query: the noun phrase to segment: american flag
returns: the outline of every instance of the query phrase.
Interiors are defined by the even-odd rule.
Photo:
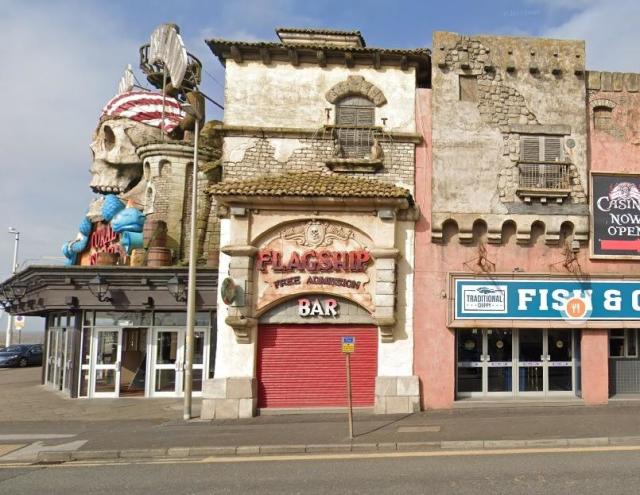
[[[164,99],[164,123],[162,123],[162,117],[163,99],[162,94],[145,91],[130,91],[118,95],[112,98],[105,106],[102,111],[101,118],[105,117],[119,117],[128,118],[149,125],[161,128],[170,133],[177,127],[181,120],[186,114],[182,109],[180,103],[174,98],[167,96]]]

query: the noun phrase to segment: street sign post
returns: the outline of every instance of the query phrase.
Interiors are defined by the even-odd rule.
[[[349,438],[353,441],[353,422],[352,399],[351,374],[350,358],[351,354],[355,352],[355,336],[343,336],[341,339],[341,349],[343,354],[345,354],[346,364],[347,391],[348,407]]]

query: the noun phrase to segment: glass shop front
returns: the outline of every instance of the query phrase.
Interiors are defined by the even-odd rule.
[[[46,337],[46,356],[44,370],[44,381],[48,386],[67,393],[72,397],[102,398],[133,397],[179,397],[183,396],[186,331],[186,312],[147,311],[143,312],[84,311],[72,313],[57,313],[48,315]],[[216,343],[215,312],[197,312],[195,322],[193,376],[193,391],[196,396],[201,393],[203,380],[213,376]]]

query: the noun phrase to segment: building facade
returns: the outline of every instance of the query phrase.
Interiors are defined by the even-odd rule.
[[[422,139],[416,134],[415,108],[416,86],[429,84],[429,50],[397,50],[368,48],[359,32],[280,29],[278,43],[208,40],[209,47],[226,67],[225,116],[219,131],[224,135],[222,162],[224,180],[211,188],[221,219],[220,277],[231,280],[239,292],[228,304],[218,300],[218,351],[214,379],[204,384],[203,418],[245,417],[270,410],[344,407],[347,402],[345,360],[340,347],[341,336],[355,337],[356,352],[352,355],[354,404],[384,413],[405,413],[419,410],[418,379],[413,370],[413,272],[415,221],[414,184],[415,145]]]
[[[198,253],[195,390],[203,396],[203,419],[241,418],[274,412],[340,409],[348,403],[342,338],[356,343],[351,359],[354,406],[384,414],[453,407],[459,402],[504,400],[577,401],[595,405],[640,393],[640,359],[637,327],[640,313],[640,156],[639,152],[640,75],[587,71],[584,41],[434,33],[432,50],[370,48],[358,31],[279,29],[277,43],[212,39],[205,42],[226,70],[224,121],[206,123],[199,137],[197,245]],[[194,121],[182,113],[183,104],[203,105],[196,89],[200,62],[191,56],[188,84],[162,101],[174,107],[170,129],[117,112],[121,105],[160,97],[155,93],[124,92],[106,104],[94,136],[91,186],[98,195],[83,218],[76,238],[64,246],[68,267],[31,267],[2,283],[2,302],[12,313],[46,316],[46,359],[42,381],[75,397],[181,396],[183,388],[186,256],[192,241],[189,236]],[[148,66],[143,48],[141,66],[156,85],[159,69]]]
[[[610,202],[634,209],[635,177],[600,176],[598,172],[630,173],[636,168],[637,155],[628,123],[634,109],[635,75],[589,73],[585,70],[583,42],[434,33],[431,99],[425,98],[424,125],[428,149],[418,157],[416,182],[425,188],[416,192],[424,228],[418,227],[415,296],[414,320],[426,323],[415,328],[416,370],[422,385],[421,394],[424,408],[446,408],[465,400],[571,400],[580,398],[587,404],[607,403],[609,396],[637,390],[636,308],[637,265],[622,251],[597,254],[601,232],[616,226],[618,216],[589,215],[598,202],[596,190]],[[627,223],[613,238],[630,240],[636,233]],[[612,109],[619,101],[621,105],[615,114]]]

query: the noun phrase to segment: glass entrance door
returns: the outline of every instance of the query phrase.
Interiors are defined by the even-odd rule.
[[[152,349],[152,368],[151,372],[152,382],[151,395],[156,396],[177,396],[181,394],[183,390],[183,379],[184,329],[154,329]]]
[[[122,339],[122,329],[104,329],[96,328],[94,331],[94,352],[93,361],[94,363],[92,381],[92,392],[93,397],[118,397],[119,393]]]
[[[548,371],[548,390],[550,394],[564,394],[573,393],[574,389],[573,378],[573,346],[572,331],[549,329],[547,332],[547,358],[546,356]]]
[[[518,332],[518,394],[524,396],[544,396],[545,384],[544,374],[545,364],[544,337],[544,331],[537,329],[520,329]]]
[[[570,330],[544,329],[462,329],[457,331],[457,365],[456,388],[457,396],[461,398],[512,398],[568,396],[575,395],[575,380],[573,348],[574,332]]]
[[[469,330],[460,330],[458,334],[457,353],[457,394],[462,397],[488,397],[513,396],[513,330],[471,329]]]

